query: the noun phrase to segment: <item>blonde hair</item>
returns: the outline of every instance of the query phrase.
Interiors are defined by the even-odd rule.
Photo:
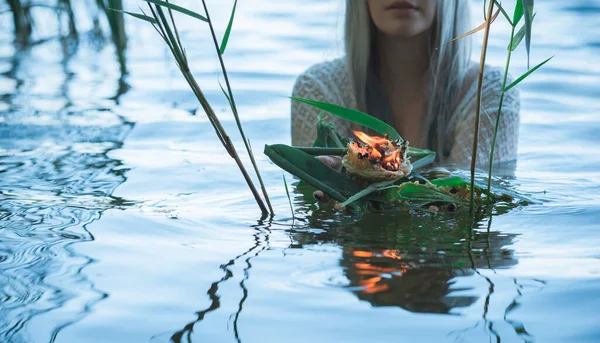
[[[471,51],[471,44],[469,38],[464,38],[449,44],[444,44],[470,30],[470,0],[438,0],[435,20],[432,28],[430,65],[427,77],[428,93],[427,109],[424,135],[429,149],[434,149],[442,160],[451,147],[445,145],[448,127],[456,102],[459,97],[468,71]],[[350,74],[357,104],[359,110],[369,113],[367,98],[367,80],[372,70],[369,66],[374,53],[373,44],[376,29],[369,12],[367,0],[346,0],[345,37],[345,44],[346,60]]]

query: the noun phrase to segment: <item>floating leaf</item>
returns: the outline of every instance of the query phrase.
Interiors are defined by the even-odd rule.
[[[366,188],[357,193],[341,204],[343,206],[347,206],[356,201],[361,199],[370,194],[376,191],[385,189],[392,185],[393,185],[394,181],[384,181],[382,182],[374,183],[370,185]]]
[[[156,24],[157,22],[155,18],[140,14],[122,10],[118,10],[110,8],[110,10],[124,13],[139,19],[149,22],[153,24]]]
[[[506,92],[518,84],[534,72],[553,58],[555,56],[553,56],[549,58],[528,71],[513,82],[504,89],[505,93]]]
[[[417,170],[434,162],[436,157],[436,153],[432,151],[414,148],[409,148],[407,152],[407,157],[411,157],[411,163],[413,167],[413,170]]]
[[[197,13],[190,10],[174,4],[165,1],[159,0],[142,0],[144,1],[168,8],[175,11],[182,13],[205,22],[208,22],[207,18]]]
[[[333,169],[314,157],[298,149],[286,145],[278,144],[276,145],[266,145],[264,152],[276,165],[301,179],[312,186],[323,191],[336,200],[343,202],[347,201],[347,196],[361,192],[361,188]],[[365,201],[360,206],[355,203],[349,205],[348,208],[355,212],[361,211],[361,206],[367,206]]]
[[[337,105],[300,98],[293,97],[290,99],[310,105],[355,123],[369,128],[383,135],[387,134],[391,140],[402,140],[401,137],[393,127],[378,119],[365,113],[356,110],[348,109]]]
[[[235,0],[229,22],[222,40],[222,42],[220,46],[220,54],[223,55],[225,51],[228,42],[232,27],[237,4],[237,0]]]
[[[525,25],[526,29],[525,36],[527,56],[527,66],[529,70],[530,63],[530,52],[531,36],[532,28],[533,14],[534,0],[522,0],[523,5]]]
[[[442,192],[434,188],[431,188],[426,185],[408,182],[406,182],[394,188],[388,189],[386,196],[390,201],[413,201],[436,202],[444,202],[460,204],[464,204],[468,203],[464,201]]]

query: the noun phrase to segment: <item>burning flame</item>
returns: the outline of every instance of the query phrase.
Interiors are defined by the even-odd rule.
[[[404,146],[401,147],[397,144],[386,137],[372,136],[360,131],[353,130],[354,135],[361,141],[367,145],[367,147],[362,153],[363,155],[367,155],[371,162],[379,162],[383,168],[392,171],[397,171],[401,165]]]

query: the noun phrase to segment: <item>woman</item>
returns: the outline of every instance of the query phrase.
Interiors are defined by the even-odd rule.
[[[446,44],[471,29],[469,20],[470,2],[466,0],[346,0],[345,43],[346,57],[315,65],[299,76],[294,87],[293,96],[331,103],[369,113],[395,127],[401,136],[417,147],[428,148],[436,151],[440,162],[464,165],[470,163],[472,149],[476,100],[478,64],[470,60],[470,42],[465,38]],[[477,155],[478,165],[487,165],[494,130],[503,75],[500,69],[485,66],[480,131]],[[505,94],[493,162],[516,160],[520,103],[518,91],[513,88]],[[315,126],[320,110],[298,102],[292,102],[292,144],[297,145],[311,145],[316,135]],[[329,119],[343,135],[352,137],[351,129],[361,129],[340,118],[330,115]]]

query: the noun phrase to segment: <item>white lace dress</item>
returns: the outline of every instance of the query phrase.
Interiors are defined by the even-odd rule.
[[[349,74],[343,58],[318,64],[311,67],[297,78],[292,96],[330,103],[349,108],[356,109],[356,101],[354,97]],[[445,162],[451,164],[465,165],[471,162],[476,101],[477,79],[471,84],[465,95],[456,106],[455,113],[449,125],[454,141],[448,158]],[[477,157],[477,166],[484,166],[488,163],[502,83],[503,74],[500,69],[486,66],[482,91],[482,106]],[[513,88],[505,94],[494,156],[494,163],[516,160],[519,128],[520,97],[517,89]],[[299,146],[311,146],[316,137],[316,123],[320,110],[308,105],[292,101],[292,144]],[[348,138],[352,136],[350,122],[330,114],[328,120],[334,123],[337,130]]]

